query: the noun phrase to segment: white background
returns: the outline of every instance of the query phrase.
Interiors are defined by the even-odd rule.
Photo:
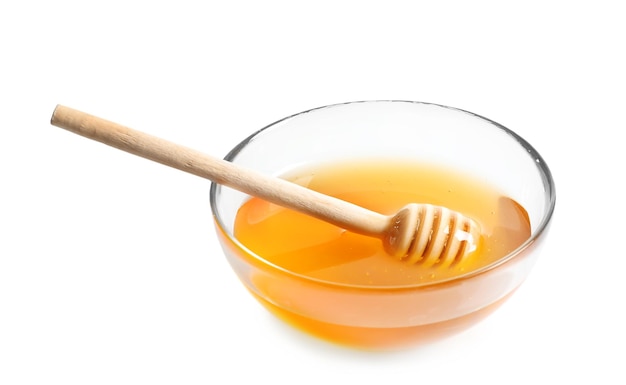
[[[220,383],[329,384],[472,383],[494,384],[571,383],[624,384],[626,264],[623,181],[626,158],[623,143],[626,78],[624,13],[618,1],[309,1],[108,1],[3,1],[0,12],[0,384],[189,384]],[[295,332],[279,323],[247,294],[224,259],[214,232],[208,199],[209,182],[121,152],[50,126],[49,118],[57,102],[221,156],[251,132],[292,113],[332,103],[367,99],[405,99],[445,104],[478,113],[511,128],[532,143],[550,165],[558,187],[556,215],[543,252],[528,281],[497,313],[467,332],[431,346],[394,353],[364,353],[328,345]]]

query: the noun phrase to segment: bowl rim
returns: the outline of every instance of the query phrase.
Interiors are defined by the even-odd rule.
[[[224,223],[217,207],[217,196],[219,184],[211,181],[210,194],[210,204],[215,224],[225,236],[239,248],[244,251],[251,257],[265,266],[279,271],[284,274],[307,281],[328,286],[378,291],[432,287],[458,282],[489,272],[524,255],[527,250],[543,237],[550,225],[556,207],[556,193],[555,182],[551,171],[544,159],[532,145],[514,131],[499,123],[483,116],[463,109],[436,103],[396,99],[372,99],[329,104],[313,108],[289,115],[273,122],[254,132],[233,147],[223,159],[231,162],[251,142],[266,131],[284,121],[306,114],[320,110],[362,103],[405,103],[432,106],[467,114],[482,120],[501,130],[510,136],[534,158],[545,188],[544,195],[547,199],[547,207],[533,234],[526,241],[506,255],[489,264],[466,273],[431,282],[400,285],[374,285],[352,284],[324,280],[293,272],[280,266],[274,264],[250,250],[230,233]]]

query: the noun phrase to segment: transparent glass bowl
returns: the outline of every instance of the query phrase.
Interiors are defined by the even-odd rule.
[[[519,247],[495,262],[478,270],[441,282],[399,287],[372,287],[341,284],[309,278],[274,265],[251,251],[233,235],[234,222],[238,209],[250,196],[217,184],[212,184],[210,198],[218,237],[228,261],[241,281],[255,298],[273,313],[293,326],[326,340],[359,348],[372,349],[390,349],[409,346],[431,341],[462,331],[483,319],[505,301],[526,278],[539,254],[539,245],[546,236],[555,204],[554,183],[548,166],[530,144],[510,130],[490,120],[469,112],[436,104],[404,101],[366,101],[331,105],[306,111],[280,120],[251,135],[234,148],[225,158],[234,163],[272,175],[280,175],[298,165],[352,158],[395,156],[452,168],[492,185],[526,209],[531,226],[531,236]]]

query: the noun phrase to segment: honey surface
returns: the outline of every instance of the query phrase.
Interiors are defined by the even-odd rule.
[[[477,249],[465,262],[445,268],[425,267],[407,264],[390,256],[385,252],[379,239],[358,235],[319,220],[255,198],[251,199],[242,205],[235,220],[235,236],[249,249],[271,263],[296,273],[325,281],[354,285],[383,286],[404,286],[432,282],[463,274],[490,264],[520,246],[530,235],[530,224],[525,210],[516,202],[489,186],[450,170],[423,164],[389,160],[366,160],[313,165],[293,171],[283,177],[310,188],[384,214],[392,214],[408,203],[428,203],[448,207],[474,219],[481,226],[482,236]]]

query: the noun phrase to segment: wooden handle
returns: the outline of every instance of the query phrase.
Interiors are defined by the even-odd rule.
[[[372,236],[381,236],[388,229],[389,217],[314,191],[282,179],[265,175],[232,163],[168,141],[82,112],[59,104],[52,114],[51,124],[88,138],[153,161],[202,177],[245,193],[306,214],[355,232]]]

